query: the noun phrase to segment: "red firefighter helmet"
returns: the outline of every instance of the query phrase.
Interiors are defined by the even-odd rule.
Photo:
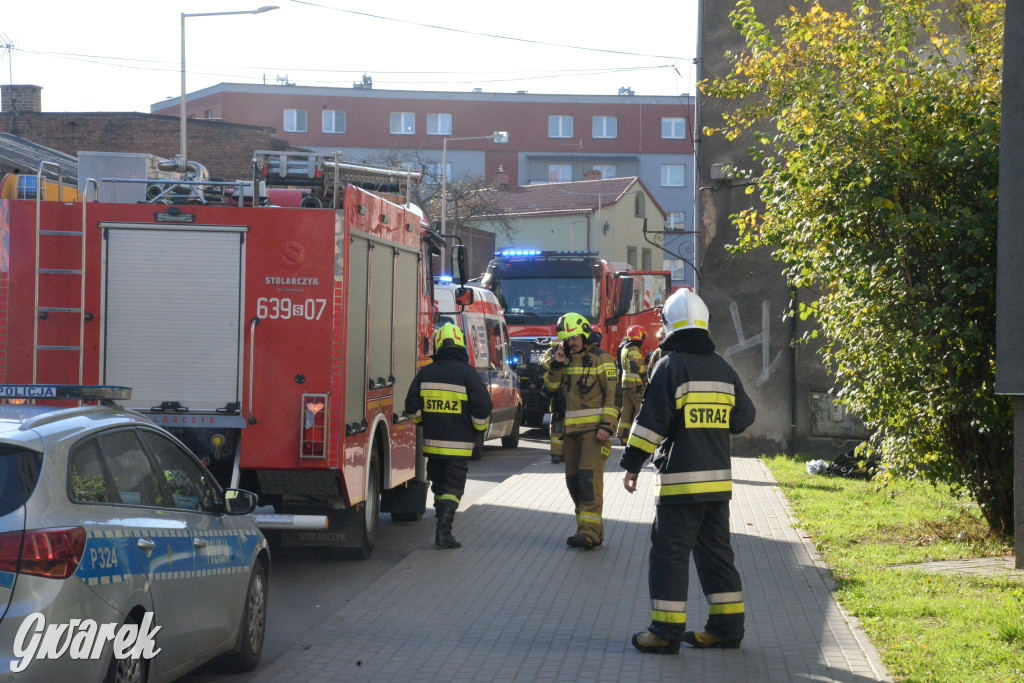
[[[625,337],[629,340],[642,342],[646,339],[647,333],[646,329],[640,325],[633,325],[627,329]]]

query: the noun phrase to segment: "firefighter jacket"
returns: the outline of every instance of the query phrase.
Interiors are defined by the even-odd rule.
[[[445,347],[432,356],[433,362],[423,367],[414,378],[406,397],[405,410],[417,424],[422,424],[424,441],[423,452],[425,456],[433,458],[469,460],[473,455],[477,438],[486,433],[493,405],[486,386],[475,369],[469,364],[466,349],[459,347]]]
[[[578,353],[571,353],[565,363],[551,359],[543,376],[545,388],[549,393],[562,392],[565,396],[564,434],[571,434],[604,429],[611,434],[615,433],[619,411],[616,404],[617,373],[613,356],[595,346],[586,346]]]
[[[640,348],[642,342],[634,341],[624,345],[620,349],[619,364],[621,368],[621,383],[623,390],[637,390],[642,391],[646,383],[646,362]]]
[[[660,345],[664,353],[649,383],[638,415],[634,422],[620,466],[632,473],[639,472],[645,460],[651,456],[658,473],[657,504],[666,504],[729,500],[732,493],[729,435],[743,432],[755,419],[755,409],[733,368],[719,355],[705,330],[687,329],[672,334]]]
[[[660,346],[652,351],[647,361],[647,369],[645,382],[649,382],[653,375],[654,369],[658,362],[663,356],[663,352]]]

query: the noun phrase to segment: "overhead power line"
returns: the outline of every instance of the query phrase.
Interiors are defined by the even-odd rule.
[[[290,0],[291,3],[371,18],[379,20],[405,24],[425,28],[502,40],[569,49],[620,55],[661,59],[680,60],[693,59],[679,56],[649,54],[573,45],[535,40],[467,30],[383,16],[355,10],[334,7],[305,0]]]

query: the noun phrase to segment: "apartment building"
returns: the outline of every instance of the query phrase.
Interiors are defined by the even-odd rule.
[[[450,180],[476,176],[489,180],[505,174],[517,185],[581,181],[592,178],[638,177],[667,215],[662,226],[647,225],[650,232],[665,231],[665,264],[673,269],[675,283],[693,285],[693,272],[682,259],[695,260],[696,243],[693,239],[694,195],[693,96],[641,96],[623,88],[619,95],[566,95],[483,92],[439,92],[373,89],[369,78],[356,87],[346,88],[223,83],[186,95],[187,114],[190,118],[222,120],[233,123],[276,127],[277,136],[290,144],[326,154],[340,151],[346,161],[357,163],[403,162],[438,177],[442,171]],[[180,98],[171,98],[151,106],[152,114],[177,115],[180,111]],[[493,132],[507,132],[504,142],[495,143]]]

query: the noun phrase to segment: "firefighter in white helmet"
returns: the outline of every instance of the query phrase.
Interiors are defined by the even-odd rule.
[[[407,393],[404,409],[423,430],[423,454],[428,458],[427,471],[434,497],[436,524],[435,547],[444,549],[462,547],[452,534],[454,517],[465,489],[469,460],[474,459],[488,427],[492,410],[492,402],[486,386],[475,369],[470,364],[463,332],[453,323],[444,323],[435,332],[433,362],[423,367],[416,375]]]
[[[564,433],[562,447],[567,487],[575,506],[577,532],[566,540],[569,546],[589,550],[603,543],[603,525],[602,520],[604,467],[611,451],[610,436],[614,433],[618,412],[615,402],[617,375],[614,358],[596,345],[589,344],[592,328],[584,316],[568,312],[559,319],[556,328],[560,344],[554,353],[543,378],[547,390],[552,393],[561,392],[565,395]]]
[[[636,491],[639,471],[651,455],[657,471],[657,505],[649,560],[650,626],[632,636],[633,646],[645,653],[678,654],[681,640],[697,648],[737,648],[744,634],[744,607],[740,576],[735,567],[729,532],[729,505],[732,489],[728,435],[743,432],[755,419],[755,409],[734,369],[717,353],[708,331],[708,309],[700,297],[685,288],[671,295],[661,311],[666,338],[660,345],[663,355],[652,376],[620,462],[626,473],[622,482],[629,493]],[[691,551],[710,614],[703,631],[686,631],[689,559]]]

